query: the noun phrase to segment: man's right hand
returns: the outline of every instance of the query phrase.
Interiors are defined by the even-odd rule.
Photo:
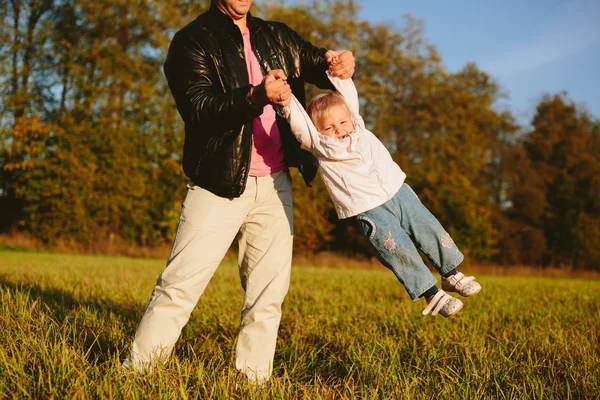
[[[355,60],[352,52],[348,50],[330,50],[325,53],[325,57],[329,66],[329,71],[333,77],[337,77],[343,80],[352,78],[355,71]]]
[[[261,84],[251,89],[251,98],[253,103],[259,107],[263,107],[268,104],[275,105],[283,107],[289,105],[292,93],[285,74],[282,70],[270,70],[264,78]]]

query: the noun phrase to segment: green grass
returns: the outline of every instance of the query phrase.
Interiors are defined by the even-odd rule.
[[[171,361],[152,376],[121,372],[120,361],[126,354],[164,260],[150,260],[0,251],[0,398],[170,398],[335,399],[346,398],[383,399],[419,399],[528,398],[587,399],[600,398],[600,280],[496,276],[478,276],[484,290],[474,298],[466,300],[464,309],[453,319],[420,315],[424,302],[412,302],[390,272],[383,270],[338,269],[295,267],[280,330],[273,378],[263,389],[244,385],[235,388],[234,349],[243,295],[235,265],[222,264],[184,330]]]

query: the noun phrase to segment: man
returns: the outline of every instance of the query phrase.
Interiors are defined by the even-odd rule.
[[[239,248],[238,262],[241,281],[245,294],[236,352],[236,367],[253,382],[265,382],[271,374],[282,303],[289,288],[293,232],[291,181],[287,167],[298,166],[307,184],[315,177],[317,164],[312,155],[300,149],[286,122],[273,107],[289,105],[292,91],[299,100],[304,101],[304,81],[326,88],[332,88],[325,74],[329,60],[336,56],[338,61],[330,69],[330,73],[343,79],[351,77],[354,71],[354,59],[350,51],[328,51],[313,46],[284,24],[257,19],[248,12],[253,0],[212,0],[209,10],[174,35],[164,69],[179,112],[185,123],[183,168],[190,180],[170,258],[153,291],[150,302],[137,330],[130,355],[124,363],[125,367],[139,369],[168,357],[197,302],[233,240],[237,237]]]

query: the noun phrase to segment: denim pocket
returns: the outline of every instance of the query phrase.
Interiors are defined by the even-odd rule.
[[[377,230],[375,223],[369,218],[363,215],[360,215],[356,217],[359,224],[363,230],[365,234],[370,241],[373,241],[374,238]]]

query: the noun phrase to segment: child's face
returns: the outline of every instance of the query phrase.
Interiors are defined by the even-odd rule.
[[[347,106],[343,105],[332,105],[323,118],[320,119],[315,125],[318,131],[322,134],[329,137],[343,139],[354,131],[354,125],[352,116]]]

